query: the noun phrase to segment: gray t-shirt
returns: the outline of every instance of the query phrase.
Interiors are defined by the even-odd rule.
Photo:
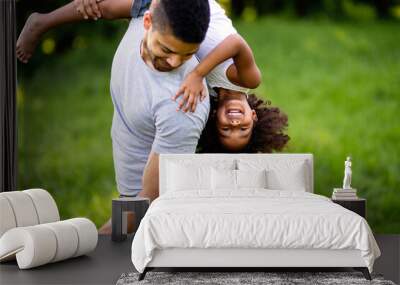
[[[113,147],[113,157],[117,184],[120,194],[127,195],[135,195],[142,190],[142,177],[146,162],[151,151],[159,154],[166,153],[194,153],[200,136],[208,117],[210,105],[208,99],[199,102],[194,113],[188,112],[176,111],[180,97],[176,102],[170,99],[176,93],[185,77],[198,63],[194,57],[178,68],[170,72],[159,72],[146,65],[140,55],[140,45],[144,35],[143,18],[131,19],[128,29],[120,43],[113,60],[111,76],[111,94],[114,106],[114,113],[111,132]]]

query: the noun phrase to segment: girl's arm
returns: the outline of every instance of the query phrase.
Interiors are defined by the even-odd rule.
[[[33,54],[37,45],[43,34],[52,29],[64,24],[82,21],[91,18],[96,20],[99,18],[112,19],[125,18],[129,18],[130,16],[132,4],[134,0],[103,0],[100,2],[96,2],[96,0],[75,0],[51,12],[44,14],[32,13],[26,22],[18,38],[16,45],[16,54],[18,59],[26,64]],[[135,0],[138,1],[145,1],[143,0]]]
[[[234,64],[227,69],[227,78],[233,83],[240,86],[252,89],[257,88],[261,81],[261,73],[257,66],[251,49],[243,38],[238,34],[232,34],[225,39],[206,56],[187,77],[176,94],[172,99],[174,100],[183,94],[182,100],[178,104],[177,110],[181,109],[185,112],[191,110],[193,113],[197,104],[197,98],[200,97],[200,100],[204,99],[204,87],[201,81],[219,64],[232,57]]]
[[[76,10],[86,19],[90,18],[96,20],[100,18],[108,19],[113,20],[113,19],[130,18],[131,16],[131,8],[134,0],[74,0],[74,5]]]
[[[228,68],[228,79],[234,83],[243,87],[252,89],[257,88],[261,81],[261,74],[257,66],[251,49],[243,38],[238,34],[234,34],[229,36],[208,54],[197,66],[194,70],[198,75],[204,77],[208,74],[219,64],[230,58],[232,58],[234,62],[234,69]]]

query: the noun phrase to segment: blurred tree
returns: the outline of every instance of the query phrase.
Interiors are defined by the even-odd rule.
[[[313,12],[314,12],[319,9],[321,5],[321,1],[303,0],[295,0],[294,3],[294,9],[296,16],[300,17],[304,17],[307,16]]]
[[[245,4],[245,0],[231,0],[231,10],[232,16],[237,18],[241,16],[246,6]]]
[[[395,1],[385,0],[373,0],[373,3],[375,7],[375,9],[379,18],[388,18],[390,14],[389,12],[390,8],[394,3],[393,2]]]
[[[285,2],[287,2],[288,1],[272,0],[268,1],[262,0],[255,0],[254,5],[258,15],[262,15],[274,13],[281,11],[286,7]]]
[[[323,2],[323,6],[325,10],[328,15],[335,19],[339,19],[344,17],[344,15],[343,0],[324,0]]]
[[[354,9],[361,7],[360,9],[366,5],[373,7],[379,18],[383,19],[390,18],[391,16],[390,10],[397,5],[400,5],[400,0],[246,0],[231,0],[231,12],[233,17],[242,17],[245,8],[250,6],[256,10],[257,15],[262,15],[280,13],[286,10],[291,10],[296,17],[307,17],[319,14],[324,14],[330,18],[337,19],[348,17],[344,8],[345,5],[350,6]],[[355,5],[359,3],[364,4],[364,6]]]

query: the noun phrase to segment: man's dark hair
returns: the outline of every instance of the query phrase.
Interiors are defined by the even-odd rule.
[[[171,29],[172,34],[183,42],[190,43],[200,43],[204,40],[210,21],[210,9],[208,0],[152,0],[157,2],[154,6],[152,19],[156,29],[164,31],[168,28]]]
[[[271,107],[271,101],[268,100],[264,101],[252,94],[247,98],[250,108],[256,111],[258,119],[254,124],[250,140],[246,147],[236,152],[245,153],[270,153],[274,151],[281,151],[290,139],[290,137],[284,133],[288,124],[288,117],[278,107]],[[226,149],[220,142],[218,132],[216,125],[216,110],[218,107],[218,103],[215,97],[210,96],[211,104],[211,109],[209,118],[200,138],[197,151],[203,153],[228,153],[232,151]]]

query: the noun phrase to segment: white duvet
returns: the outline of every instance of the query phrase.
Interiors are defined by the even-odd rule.
[[[349,249],[359,249],[370,273],[375,259],[380,256],[380,252],[369,226],[364,218],[332,202],[328,198],[307,192],[258,189],[239,190],[241,191],[210,193],[191,191],[173,192],[165,194],[154,200],[142,221],[135,235],[132,245],[132,261],[136,269],[141,273],[152,258],[155,249],[175,248],[254,248]]]

